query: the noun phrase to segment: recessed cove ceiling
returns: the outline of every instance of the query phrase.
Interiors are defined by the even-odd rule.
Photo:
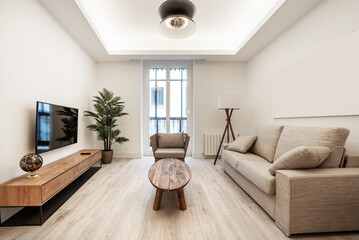
[[[107,51],[110,55],[139,55],[182,54],[193,55],[197,54],[218,55],[235,55],[253,35],[274,13],[286,0],[192,0],[196,7],[196,14],[193,19],[196,23],[197,29],[195,33],[189,37],[184,39],[170,39],[164,36],[157,30],[161,19],[158,13],[159,7],[165,0],[75,0],[78,6],[104,46]]]

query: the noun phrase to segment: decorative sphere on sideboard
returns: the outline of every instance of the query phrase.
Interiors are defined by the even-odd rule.
[[[39,175],[35,173],[38,169],[40,169],[43,163],[43,160],[41,156],[35,153],[29,153],[22,157],[19,163],[21,169],[27,172],[31,172],[33,174],[28,175],[28,178],[39,177]]]

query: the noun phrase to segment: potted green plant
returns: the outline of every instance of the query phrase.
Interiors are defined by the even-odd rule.
[[[121,98],[118,96],[114,96],[113,92],[109,91],[105,88],[101,91],[99,91],[99,96],[93,96],[94,107],[95,111],[85,111],[85,115],[93,118],[96,122],[95,124],[91,124],[86,127],[90,130],[97,132],[98,136],[98,140],[103,140],[104,146],[102,161],[105,164],[111,163],[113,155],[112,144],[117,142],[117,143],[121,144],[130,140],[125,137],[120,137],[121,131],[115,127],[119,126],[116,123],[118,118],[129,114],[123,112],[124,108],[124,102],[120,102]]]

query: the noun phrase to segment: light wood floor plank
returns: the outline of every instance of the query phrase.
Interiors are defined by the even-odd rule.
[[[179,213],[179,217],[181,222],[181,227],[182,239],[202,239],[204,238],[197,214],[195,207],[191,207],[187,207],[187,210]]]
[[[141,159],[134,159],[114,160],[112,164],[106,165],[99,171],[70,198],[43,226],[23,227],[12,227],[0,228],[0,240],[26,240],[30,239],[43,240],[69,239],[73,240],[82,239],[87,240],[144,239],[148,240],[171,239],[195,240],[208,239],[217,239],[265,240],[269,239],[282,240],[287,239],[275,225],[273,220],[228,176],[220,170],[220,162],[213,166],[213,160],[187,158],[186,163],[190,166],[192,173],[192,179],[184,189],[187,206],[187,211],[180,211],[176,192],[164,192],[160,209],[156,212],[152,209],[155,196],[155,189],[148,180],[148,171],[153,162],[153,158],[148,157]],[[316,240],[352,240],[359,239],[359,232],[352,232],[348,233],[333,233],[294,235],[291,239]]]

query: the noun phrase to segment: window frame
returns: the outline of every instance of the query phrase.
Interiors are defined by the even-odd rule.
[[[149,143],[149,111],[150,107],[149,92],[150,92],[149,85],[149,68],[166,68],[166,111],[168,114],[166,114],[166,131],[169,132],[170,130],[170,93],[170,75],[170,68],[187,68],[187,133],[192,137],[193,127],[193,116],[192,112],[193,106],[193,93],[192,89],[193,75],[193,61],[163,61],[149,60],[147,61],[142,61],[142,67],[143,75],[142,73],[143,82],[142,80],[143,112],[143,120],[142,118],[143,134],[142,132],[143,140],[142,142],[143,146],[143,153],[145,156],[149,156],[153,155],[153,153]],[[192,155],[192,141],[191,141],[187,150],[187,155]]]

